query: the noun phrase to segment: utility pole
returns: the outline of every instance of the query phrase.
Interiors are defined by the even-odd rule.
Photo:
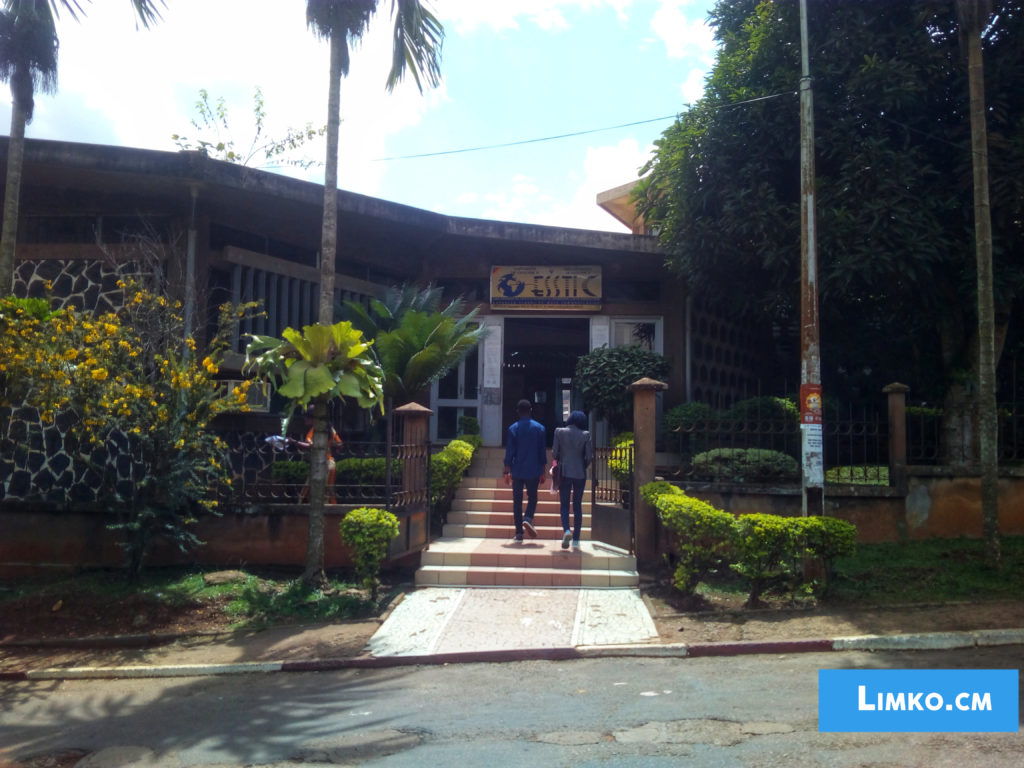
[[[801,186],[801,368],[800,409],[801,417],[803,516],[822,515],[824,507],[823,433],[822,418],[823,404],[820,371],[820,359],[815,212],[814,134],[812,81],[810,76],[807,13],[807,0],[800,0],[801,64],[800,96]]]

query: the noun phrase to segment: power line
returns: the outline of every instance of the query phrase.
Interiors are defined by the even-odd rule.
[[[419,159],[505,148],[563,139],[637,126],[672,119],[678,119],[679,114],[665,116],[615,125],[549,136],[488,145],[398,156],[375,158],[372,162],[385,162],[397,160]],[[785,96],[796,95],[797,91],[788,91],[715,106],[714,109],[726,109]]]
[[[425,153],[377,158],[373,162],[380,162],[396,160],[416,159],[497,149],[543,142],[585,135],[629,127],[671,119],[675,119],[679,116],[674,114],[667,116],[638,121],[617,125],[579,131],[550,136],[496,144]]]

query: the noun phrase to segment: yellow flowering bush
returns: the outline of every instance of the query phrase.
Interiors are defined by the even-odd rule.
[[[239,319],[255,309],[253,305],[222,307],[220,333],[201,356],[193,339],[185,337],[180,306],[134,282],[118,282],[125,296],[122,310],[95,315],[68,308],[51,311],[44,299],[0,299],[0,404],[7,412],[30,418],[32,408],[44,426],[55,422],[63,434],[72,434],[80,451],[70,459],[86,464],[101,481],[97,501],[107,502],[118,517],[112,527],[122,531],[131,573],[138,574],[147,547],[156,536],[172,539],[183,549],[199,543],[189,529],[201,511],[215,512],[217,487],[229,483],[225,443],[208,429],[211,422],[221,411],[246,409],[248,381],[226,392],[215,380],[225,350]]]

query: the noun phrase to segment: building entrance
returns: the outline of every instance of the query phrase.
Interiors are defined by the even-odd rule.
[[[533,418],[545,426],[549,446],[552,440],[555,428],[562,425],[571,410],[580,408],[579,399],[572,384],[577,359],[589,351],[589,318],[507,318],[504,322],[504,354],[502,400],[503,427],[502,440],[504,445],[507,428],[516,418],[516,404],[521,399],[529,399],[533,405]]]

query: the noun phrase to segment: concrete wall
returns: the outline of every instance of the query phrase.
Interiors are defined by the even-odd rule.
[[[982,534],[980,479],[975,477],[953,477],[910,474],[906,497],[890,489],[851,487],[841,490],[826,490],[825,514],[852,522],[858,527],[858,540],[865,543],[890,542],[905,539],[951,538],[958,537],[980,538]],[[801,515],[802,498],[799,488],[766,490],[757,494],[737,489],[720,490],[691,488],[686,493],[736,515],[758,513],[792,516]],[[1024,477],[1003,477],[999,485],[1000,530],[1003,535],[1024,536]]]
[[[0,539],[0,578],[13,578],[24,575],[82,568],[120,567],[124,559],[114,534],[105,528],[112,518],[100,512],[86,511],[76,512],[10,505],[0,510],[0,528],[5,533]],[[268,565],[301,567],[305,561],[308,521],[304,507],[289,505],[268,505],[258,514],[241,513],[201,519],[193,531],[206,544],[188,553],[182,553],[174,547],[156,544],[146,560],[146,566],[189,564],[238,567]],[[340,539],[339,524],[343,516],[354,507],[337,505],[329,508],[325,515],[325,563],[328,570],[351,566],[350,552]]]

